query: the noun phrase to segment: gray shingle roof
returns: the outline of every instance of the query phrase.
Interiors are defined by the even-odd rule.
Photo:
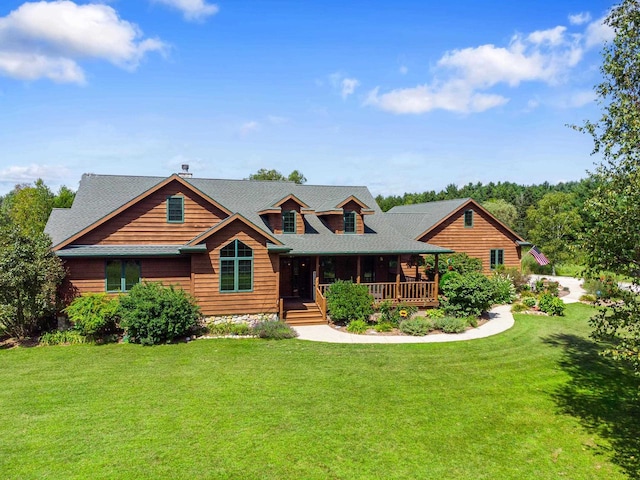
[[[417,239],[423,233],[450,215],[466,203],[472,199],[465,198],[463,199],[457,199],[416,204],[397,206],[389,210],[385,215],[390,224],[399,232],[413,239]]]
[[[290,248],[292,254],[328,254],[435,253],[446,253],[450,250],[418,242],[405,236],[392,227],[367,188],[362,186],[330,186],[300,185],[290,182],[204,179],[191,178],[185,180],[204,194],[234,213],[238,213],[267,233],[277,238]],[[45,230],[52,238],[54,246],[73,236],[165,180],[163,177],[144,177],[97,175],[83,175],[72,209],[56,209],[52,214]],[[331,209],[353,195],[376,213],[365,216],[366,233],[362,235],[337,235],[331,232],[316,215],[306,215],[308,233],[301,235],[284,234],[273,235],[258,212],[285,197],[292,194],[317,211]]]

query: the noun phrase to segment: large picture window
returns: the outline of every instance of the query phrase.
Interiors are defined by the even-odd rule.
[[[493,270],[497,268],[499,266],[504,264],[504,250],[502,249],[492,249],[490,252],[490,269]]]
[[[167,199],[167,222],[172,223],[184,223],[184,197],[180,196],[168,196]]]
[[[282,216],[283,228],[283,233],[296,233],[296,211],[294,210],[284,211]]]
[[[356,233],[356,211],[345,211],[344,214],[344,233]]]
[[[108,260],[106,263],[106,292],[128,292],[136,284],[140,282],[141,276],[141,272],[140,263],[135,260]]]
[[[220,292],[247,292],[252,290],[253,264],[253,250],[239,240],[235,240],[222,248],[220,252]]]

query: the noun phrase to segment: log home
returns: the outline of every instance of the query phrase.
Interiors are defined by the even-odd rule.
[[[501,265],[521,269],[521,247],[531,245],[515,232],[502,223],[472,198],[459,199],[398,206],[391,209],[385,214],[390,222],[399,232],[412,239],[430,244],[436,244],[459,253],[464,253],[482,260],[484,274],[489,274]],[[403,268],[407,275],[415,275],[415,268],[410,266],[409,258],[405,255],[402,259]]]
[[[68,209],[54,209],[45,230],[52,238],[54,250],[68,268],[67,286],[72,295],[87,292],[124,293],[143,280],[178,285],[196,298],[205,316],[259,314],[277,315],[291,323],[312,323],[326,321],[325,292],[329,285],[340,278],[367,285],[376,300],[406,301],[425,306],[437,305],[437,283],[405,278],[402,269],[402,256],[450,253],[451,249],[408,238],[392,227],[366,187],[296,185],[290,182],[200,179],[178,174],[166,178],[86,174],[82,178],[73,206]]]

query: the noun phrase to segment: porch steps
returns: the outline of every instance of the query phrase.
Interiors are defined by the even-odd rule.
[[[322,318],[322,314],[314,302],[297,302],[293,304],[285,304],[284,320],[288,324],[292,326],[322,325],[328,323]]]

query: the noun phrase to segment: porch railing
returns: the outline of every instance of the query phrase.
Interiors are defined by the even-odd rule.
[[[425,306],[434,306],[438,304],[436,282],[411,281],[409,282],[404,282],[360,283],[368,288],[369,292],[373,297],[375,302],[379,303],[386,300],[395,303],[412,303]],[[324,311],[326,316],[326,292],[331,284],[322,284],[316,283],[316,302],[320,308],[318,300],[320,297],[324,305]]]
[[[319,280],[320,279],[316,278],[315,285],[315,302],[322,315],[323,320],[327,321],[327,304],[325,294],[327,289],[321,289],[321,285],[319,284]]]

